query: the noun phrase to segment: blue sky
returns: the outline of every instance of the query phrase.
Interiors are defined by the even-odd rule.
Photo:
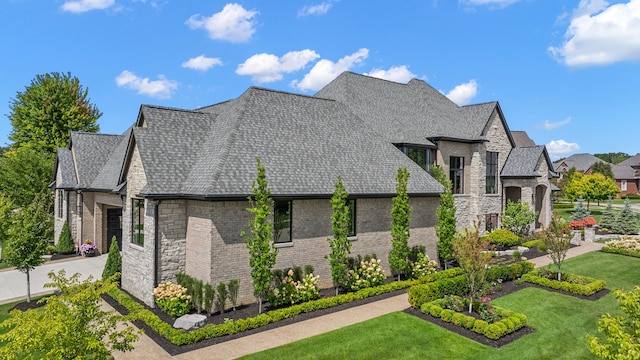
[[[8,144],[10,102],[36,75],[51,72],[72,72],[88,90],[90,98],[104,114],[98,122],[103,133],[121,133],[135,121],[141,103],[191,109],[236,98],[251,85],[311,95],[345,70],[405,83],[412,78],[421,78],[460,105],[498,100],[512,130],[525,130],[537,144],[546,144],[553,159],[576,153],[626,152],[632,155],[640,152],[639,130],[640,104],[640,0],[616,1],[590,0],[450,0],[375,1],[335,0],[293,1],[91,0],[8,0],[0,1],[0,145]]]

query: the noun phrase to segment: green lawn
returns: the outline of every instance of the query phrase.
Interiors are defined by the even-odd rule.
[[[620,314],[613,294],[609,294],[598,301],[589,301],[535,288],[527,288],[495,300],[496,305],[526,314],[529,318],[529,325],[536,331],[500,349],[488,347],[462,337],[423,320],[399,312],[263,352],[244,357],[243,359],[333,359],[340,358],[363,359],[508,359],[595,359],[586,346],[587,336],[597,334],[597,319],[605,313]],[[640,259],[597,252],[566,260],[562,270],[605,280],[608,288],[620,288],[629,289],[640,284]]]

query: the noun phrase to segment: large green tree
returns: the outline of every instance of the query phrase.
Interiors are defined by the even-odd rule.
[[[80,273],[67,278],[63,269],[57,274],[50,272],[49,276],[52,282],[44,286],[59,289],[59,295],[47,297],[44,309],[35,309],[24,311],[12,311],[10,318],[1,323],[0,326],[8,330],[0,339],[3,345],[0,349],[0,358],[13,360],[38,358],[49,359],[112,359],[112,351],[130,351],[141,332],[133,327],[130,322],[135,318],[131,315],[124,316],[111,311],[104,311],[101,307],[101,295],[117,289],[113,278],[95,281],[91,277],[83,282],[79,281]]]
[[[627,291],[619,289],[613,291],[620,308],[626,315],[605,315],[600,318],[598,322],[598,330],[606,336],[605,340],[595,336],[589,336],[588,345],[591,352],[600,358],[605,359],[640,359],[640,286],[636,286],[631,291]]]
[[[53,235],[51,232],[51,219],[47,212],[45,198],[46,194],[41,194],[36,197],[32,203],[18,211],[12,218],[8,233],[9,239],[4,257],[6,261],[20,271],[25,273],[27,277],[27,302],[31,301],[30,290],[30,271],[44,262],[43,256],[49,241]]]
[[[17,92],[16,97],[11,100],[9,118],[13,128],[9,136],[12,148],[29,147],[39,152],[54,153],[60,147],[67,147],[70,131],[98,132],[99,128],[96,122],[102,114],[96,105],[92,104],[88,96],[88,88],[84,88],[77,77],[68,74],[54,72],[36,76],[22,92]]]
[[[570,180],[564,188],[565,194],[572,202],[580,197],[587,201],[587,207],[589,207],[590,202],[607,200],[606,199],[610,196],[616,195],[620,190],[616,185],[614,180],[600,173],[597,173],[589,175],[584,175],[580,173],[577,173],[572,176]]]
[[[445,263],[454,259],[452,241],[456,233],[456,216],[455,218],[456,209],[452,192],[452,185],[443,169],[434,164],[431,168],[431,173],[434,178],[443,185],[444,190],[440,195],[440,204],[436,211],[438,222],[436,226],[436,234],[439,239],[437,245],[439,258],[441,263]]]
[[[396,196],[394,197],[391,212],[391,218],[392,222],[391,227],[392,247],[389,256],[389,262],[391,270],[397,274],[400,281],[400,274],[409,274],[411,267],[408,259],[410,251],[408,243],[410,235],[410,230],[409,225],[412,209],[409,203],[409,198],[407,192],[407,184],[410,176],[407,168],[399,168],[397,172],[396,183]]]
[[[609,163],[616,164],[618,164],[623,161],[631,157],[631,155],[621,152],[617,152],[613,153],[597,153],[593,155]]]
[[[251,236],[247,236],[243,230],[241,233],[250,255],[249,264],[251,268],[251,275],[253,280],[254,294],[258,300],[259,308],[259,313],[262,313],[262,302],[268,292],[272,277],[272,269],[275,264],[278,251],[273,242],[273,227],[270,218],[271,210],[273,206],[273,201],[270,197],[270,192],[266,178],[266,172],[265,167],[261,165],[260,159],[256,158],[258,173],[256,179],[252,182],[253,196],[248,198],[251,206],[246,210],[253,214],[253,216],[249,223]]]
[[[0,262],[2,258],[2,251],[3,247],[8,241],[8,231],[11,219],[13,209],[13,205],[10,199],[2,193],[0,191]]]
[[[7,151],[0,158],[0,191],[10,198],[16,207],[22,207],[31,203],[37,194],[43,192],[49,192],[47,187],[51,180],[51,175],[54,164],[54,156],[51,154],[37,151],[30,148],[24,147]],[[53,199],[51,196],[49,206],[53,206]]]
[[[327,239],[332,252],[325,256],[330,262],[333,283],[336,291],[336,295],[338,295],[339,288],[344,286],[347,283],[348,271],[347,263],[351,248],[351,243],[348,239],[349,225],[350,221],[348,204],[347,203],[348,194],[340,177],[338,177],[333,195],[330,201],[333,211],[331,219],[332,227],[333,237]]]
[[[591,168],[591,173],[594,174],[598,173],[603,175],[608,178],[613,179],[614,179],[614,175],[611,166],[611,164],[603,162],[596,162]]]

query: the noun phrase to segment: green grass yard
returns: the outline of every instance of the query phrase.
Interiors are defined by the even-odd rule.
[[[597,335],[597,320],[603,313],[620,314],[614,295],[609,294],[597,301],[585,300],[536,288],[526,288],[495,300],[496,305],[526,314],[529,319],[529,326],[536,331],[499,349],[482,345],[418,318],[399,312],[259,353],[247,356],[242,359],[328,359],[343,358],[358,359],[385,358],[411,359],[597,359],[588,350],[586,343],[588,335]],[[564,271],[606,280],[608,289],[619,288],[630,289],[640,284],[640,259],[598,252],[587,254],[567,260],[563,266]]]

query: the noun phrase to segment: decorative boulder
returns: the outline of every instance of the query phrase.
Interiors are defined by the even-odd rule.
[[[195,314],[187,314],[177,318],[173,325],[174,328],[180,328],[188,330],[196,329],[203,326],[206,322],[207,317],[205,315]]]

